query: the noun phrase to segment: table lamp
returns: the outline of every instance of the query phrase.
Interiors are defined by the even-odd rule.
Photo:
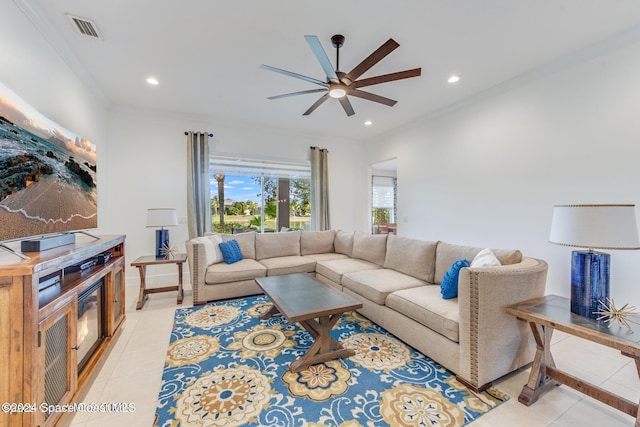
[[[610,255],[602,252],[595,252],[594,249],[620,250],[635,250],[640,248],[634,204],[593,204],[591,205],[554,205],[550,239],[550,243],[574,247],[588,248],[586,251],[572,251],[571,287],[571,311],[576,314],[594,319],[600,316],[593,312],[600,310],[599,301],[606,303],[609,296],[609,271]]]
[[[147,213],[147,227],[160,227],[160,229],[156,230],[156,258],[164,258],[166,254],[166,251],[169,247],[169,231],[163,227],[173,226],[177,226],[178,224],[176,209],[170,208],[150,208]]]

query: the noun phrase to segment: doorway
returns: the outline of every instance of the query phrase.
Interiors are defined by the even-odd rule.
[[[371,165],[371,209],[370,216],[372,234],[396,234],[397,230],[397,159],[393,158],[385,161],[375,163]]]

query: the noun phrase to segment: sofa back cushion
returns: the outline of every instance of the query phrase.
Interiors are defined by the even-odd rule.
[[[334,253],[334,243],[336,232],[335,230],[328,230],[326,231],[302,231],[300,237],[300,250],[302,255],[329,253]]]
[[[512,249],[491,249],[502,265],[508,265],[520,263],[522,260],[523,256],[520,250]]]
[[[481,267],[498,266],[502,265],[502,264],[497,257],[493,251],[489,248],[485,248],[478,253],[471,262],[470,265],[472,267]]]
[[[387,237],[387,234],[372,235],[362,232],[355,232],[353,239],[353,246],[352,257],[360,259],[374,263],[383,267],[385,261]]]
[[[456,245],[440,241],[437,246],[436,251],[435,276],[435,283],[440,284],[445,273],[450,269],[454,262],[465,259],[471,262],[478,253],[485,248]],[[492,250],[503,266],[518,263],[522,260],[522,253],[518,250],[508,250],[494,249]]]
[[[300,256],[300,231],[294,231],[292,232],[268,233],[256,234],[256,260],[286,256]]]
[[[222,238],[220,234],[207,234],[207,235],[199,237],[194,238],[189,241],[194,244],[199,243],[203,245],[204,249],[205,262],[207,266],[213,264],[219,263],[223,261],[223,256],[221,251],[218,245],[222,242]]]
[[[386,255],[384,263],[384,267],[398,271],[429,283],[433,283],[435,271],[435,263],[437,242],[433,241],[426,241],[400,236],[392,235],[388,235],[386,246]]]
[[[352,257],[353,247],[354,232],[346,232],[339,230],[336,233],[334,241],[334,248],[336,253],[343,254]]]
[[[253,232],[249,232],[234,234],[226,234],[222,235],[223,241],[236,240],[238,243],[243,259],[256,259],[256,231],[251,231]]]

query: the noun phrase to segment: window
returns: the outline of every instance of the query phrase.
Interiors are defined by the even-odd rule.
[[[231,233],[245,231],[252,229],[261,232],[271,232],[286,229],[308,229],[310,222],[310,162],[295,162],[242,158],[231,156],[213,155],[210,160],[210,177],[212,217],[212,230],[220,232]]]
[[[397,182],[395,177],[372,175],[372,234],[395,232],[395,227],[393,226],[396,222],[396,192]]]

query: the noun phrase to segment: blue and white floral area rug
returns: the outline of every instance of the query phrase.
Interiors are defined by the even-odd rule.
[[[260,296],[216,303],[194,308],[177,309],[165,367],[154,427],[199,426],[344,426],[462,426],[477,418],[509,398],[494,388],[477,395],[457,382],[454,375],[357,313],[345,313],[331,333],[333,337],[356,352],[355,356],[312,366],[298,373],[288,372],[290,363],[306,352],[313,342],[312,338],[298,323],[290,323],[281,316],[260,321],[259,316],[272,306],[267,297]]]

